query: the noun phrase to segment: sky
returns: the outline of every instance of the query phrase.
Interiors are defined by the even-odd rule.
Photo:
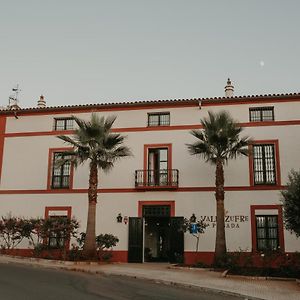
[[[235,95],[286,93],[300,92],[300,1],[296,0],[225,0],[108,0],[25,0],[0,1],[0,106],[7,105],[11,90],[18,83],[20,87],[19,102],[20,107],[35,107],[40,95],[44,95],[48,106],[95,103],[167,99],[181,99],[215,97],[223,96],[227,78],[230,77],[235,88]]]

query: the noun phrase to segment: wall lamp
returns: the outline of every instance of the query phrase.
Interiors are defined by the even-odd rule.
[[[194,213],[193,213],[191,217],[190,218],[190,222],[192,223],[196,223],[196,219],[197,219]]]
[[[118,223],[122,223],[123,218],[120,212],[116,218]]]

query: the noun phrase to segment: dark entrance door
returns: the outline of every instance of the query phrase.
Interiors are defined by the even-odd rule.
[[[128,254],[128,262],[135,262],[142,263],[143,261],[143,220],[142,218],[134,217],[130,217],[129,220],[129,233]]]
[[[145,261],[152,262],[168,262],[169,260],[170,242],[169,238],[170,234],[170,217],[145,217],[145,234],[144,255]]]
[[[183,232],[181,228],[183,221],[183,217],[171,217],[170,205],[155,205],[147,206],[147,205],[143,207],[143,215],[145,219],[144,256],[145,261],[162,262],[169,262],[182,261],[184,248]]]
[[[170,218],[170,250],[169,261],[173,263],[179,263],[184,261],[183,254],[184,256],[184,233],[182,229],[183,222],[184,218],[182,217],[174,217]]]
[[[184,245],[183,230],[182,232],[183,217],[170,217],[170,205],[145,205],[143,208],[143,218],[129,218],[129,235],[128,258],[128,262],[143,262],[143,257],[146,262],[183,262]],[[143,230],[143,219],[145,222],[145,226]]]

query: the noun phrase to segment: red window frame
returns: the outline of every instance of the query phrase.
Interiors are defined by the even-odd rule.
[[[155,200],[157,201],[139,201],[138,204],[138,217],[143,217],[143,206],[149,206],[154,205],[152,206],[157,206],[161,205],[170,206],[170,217],[175,217],[175,201],[161,201]]]
[[[277,140],[256,140],[251,142],[251,145],[249,145],[249,174],[250,186],[254,186],[257,187],[264,186],[262,187],[268,186],[271,188],[275,186],[281,186],[281,170],[280,166],[279,145],[279,141]],[[274,146],[275,156],[275,160],[276,184],[271,184],[273,185],[267,184],[262,184],[256,185],[254,182],[254,168],[253,155],[252,151],[253,149],[253,145],[263,145],[265,144],[273,144]]]
[[[283,216],[282,215],[282,206],[280,205],[252,205],[250,206],[251,216],[251,222],[252,242],[252,252],[257,252],[257,245],[256,224],[256,215],[260,214],[256,214],[256,210],[277,210],[278,212],[278,237],[280,250],[283,252],[285,251],[284,236]]]
[[[53,164],[53,154],[56,152],[61,152],[70,151],[74,149],[71,147],[64,147],[62,148],[51,148],[49,149],[48,158],[48,167],[47,186],[47,190],[56,190],[60,190],[60,191],[73,189],[73,185],[74,169],[74,165],[75,164],[71,163],[70,170],[70,181],[69,188],[55,189],[52,188],[51,185],[52,178]]]
[[[45,209],[45,216],[44,214],[45,219],[47,219],[51,216],[50,213],[50,212],[57,211],[66,211],[67,214],[66,215],[68,219],[71,219],[71,215],[72,207],[70,206],[46,206]],[[66,250],[70,248],[70,238],[65,241]],[[47,244],[47,240],[44,240],[43,243],[46,244]]]

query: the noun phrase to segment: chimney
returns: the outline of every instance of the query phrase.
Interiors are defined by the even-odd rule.
[[[234,95],[234,87],[231,82],[230,78],[228,78],[227,83],[227,85],[225,87],[225,97],[233,97]]]
[[[40,98],[37,103],[38,108],[45,108],[46,106],[46,101],[44,100],[44,96],[42,95],[41,94]]]

